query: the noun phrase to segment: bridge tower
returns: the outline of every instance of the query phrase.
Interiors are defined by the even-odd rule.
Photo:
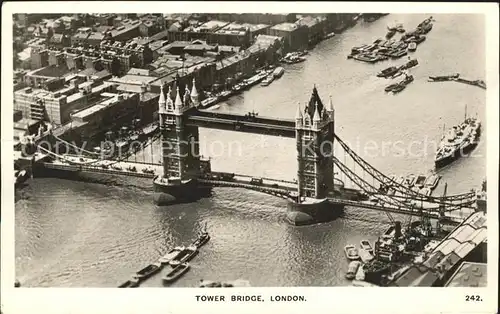
[[[302,197],[320,199],[324,199],[333,188],[334,183],[333,156],[334,124],[334,110],[331,98],[328,109],[323,103],[320,98],[316,87],[314,87],[309,101],[303,111],[299,103],[296,116],[296,136],[298,168],[297,179],[298,186],[299,204]]]
[[[334,135],[334,110],[331,98],[327,108],[320,98],[316,87],[314,87],[310,98],[303,109],[298,105],[295,121],[296,139],[298,169],[297,176],[297,202],[290,202],[288,206],[287,220],[294,225],[300,225],[314,223],[333,219],[338,212],[332,209],[332,205],[328,202],[327,197],[334,188],[334,151],[333,147]]]
[[[184,198],[190,194],[189,190],[195,183],[200,171],[199,146],[199,136],[198,127],[194,126],[188,126],[186,123],[189,110],[196,108],[199,104],[198,94],[194,78],[191,91],[190,92],[187,84],[184,92],[182,92],[177,84],[175,91],[170,88],[166,94],[162,85],[158,105],[159,120],[162,143],[162,156],[163,174],[157,177],[154,182],[155,187],[155,191],[170,195],[175,199]],[[166,203],[158,199],[156,203]]]

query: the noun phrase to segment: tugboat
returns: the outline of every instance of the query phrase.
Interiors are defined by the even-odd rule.
[[[382,77],[386,78],[392,76],[397,73],[400,69],[400,67],[392,66],[380,71],[377,75],[377,77]]]
[[[210,240],[210,235],[207,233],[209,232],[202,232],[198,238],[191,244],[196,247],[199,248],[205,244]]]
[[[408,50],[412,52],[416,51],[417,47],[417,46],[416,42],[410,42],[408,46]]]
[[[178,256],[181,252],[185,250],[185,247],[181,246],[177,246],[179,247],[176,247],[159,259],[159,262],[162,264],[167,264],[172,260]]]
[[[174,266],[183,263],[190,261],[192,258],[198,254],[198,250],[196,246],[194,245],[190,245],[182,251],[174,258],[170,261],[170,265]]]

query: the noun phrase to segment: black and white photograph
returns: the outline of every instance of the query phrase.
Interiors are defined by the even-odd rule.
[[[8,147],[14,178],[1,184],[11,187],[14,203],[1,209],[9,211],[13,226],[13,280],[7,284],[16,288],[145,288],[342,287],[445,287],[479,288],[497,286],[487,278],[491,261],[488,225],[497,231],[497,220],[488,219],[488,209],[498,212],[498,205],[488,203],[490,183],[498,182],[498,171],[487,170],[487,156],[497,135],[487,112],[487,92],[491,88],[498,94],[498,79],[490,80],[488,64],[488,17],[482,13],[443,13],[430,7],[423,12],[392,13],[387,3],[378,13],[322,11],[314,12],[304,6],[304,13],[276,13],[259,6],[260,12],[230,12],[214,13],[214,7],[203,12],[193,3],[176,13],[164,6],[146,6],[143,13],[126,13],[126,3],[114,13],[110,4],[105,12],[87,2],[88,11],[49,13],[29,13],[29,7],[17,6],[2,24],[12,25],[12,60],[2,60],[2,89],[11,95],[12,112],[2,109],[2,121],[12,121],[7,145],[2,127],[2,151]],[[253,293],[230,301],[307,302],[306,295],[279,293],[267,299]],[[12,62],[13,90],[3,74]],[[191,301],[212,299],[210,289]],[[473,293],[467,298],[478,303],[483,296]],[[9,50],[10,39],[1,50]]]

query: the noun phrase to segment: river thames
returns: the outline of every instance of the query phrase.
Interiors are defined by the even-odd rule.
[[[385,213],[356,208],[346,208],[344,216],[330,223],[299,227],[285,223],[286,200],[242,189],[215,188],[212,196],[194,203],[160,207],[154,205],[152,190],[134,184],[110,185],[45,178],[35,179],[22,189],[16,192],[15,220],[16,224],[16,276],[24,287],[115,287],[141,268],[155,261],[174,246],[191,244],[201,226],[206,225],[212,238],[191,262],[191,270],[172,286],[177,287],[193,287],[200,279],[217,280],[247,279],[254,286],[341,286],[350,284],[344,277],[348,262],[342,250],[347,243],[358,244],[361,239],[373,240],[388,227],[389,221]],[[406,58],[381,62],[374,65],[346,59],[352,48],[385,36],[387,23],[402,22],[408,31],[430,15],[391,14],[371,23],[361,22],[346,31],[320,43],[310,52],[305,62],[286,66],[284,76],[267,87],[257,86],[228,100],[217,111],[243,113],[254,110],[263,116],[294,118],[298,102],[303,105],[308,100],[314,83],[325,103],[332,96],[335,108],[337,134],[367,161],[384,173],[400,175],[426,173],[433,168],[434,149],[418,149],[418,143],[439,140],[444,124],[447,128],[462,121],[466,103],[468,114],[480,116],[485,131],[485,91],[477,87],[451,82],[427,83],[428,75],[444,75],[457,72],[469,79],[485,79],[485,22],[481,15],[448,15],[432,14],[436,21],[427,38],[411,56],[418,59],[419,65],[409,71],[416,80],[398,95],[385,94],[383,90],[389,82],[374,75],[388,66],[403,64]],[[295,140],[231,132],[201,129],[202,154],[212,155],[212,170],[291,180],[297,172]],[[478,187],[486,174],[486,132],[482,133],[481,141],[470,157],[461,159],[441,171],[442,182],[448,182],[448,194],[462,193]],[[216,141],[241,143],[237,154],[221,148],[217,154],[202,144]],[[160,274],[140,284],[147,287],[162,286]],[[386,143],[389,149],[364,150],[368,142],[380,148]],[[393,144],[397,142],[405,148],[404,153],[395,153]],[[441,193],[443,183],[434,193]]]

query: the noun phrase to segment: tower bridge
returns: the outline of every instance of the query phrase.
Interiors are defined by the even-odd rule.
[[[392,221],[390,212],[403,214],[424,216],[458,222],[469,213],[475,211],[475,192],[439,197],[427,196],[391,180],[350,149],[335,132],[335,111],[331,97],[328,105],[323,103],[315,86],[309,100],[302,106],[298,104],[295,119],[291,120],[259,116],[253,112],[243,115],[213,112],[200,109],[196,83],[193,79],[191,90],[187,85],[183,92],[178,87],[165,91],[162,85],[158,105],[160,133],[162,149],[161,164],[135,163],[122,158],[117,160],[94,157],[79,158],[72,156],[60,156],[48,151],[43,152],[54,158],[50,164],[44,161],[44,167],[64,171],[83,171],[142,177],[152,179],[155,191],[155,203],[162,204],[183,201],[191,201],[207,195],[213,186],[221,186],[247,188],[282,197],[288,200],[287,219],[293,224],[307,224],[328,221],[338,216],[346,206],[384,211]],[[211,172],[209,163],[200,159],[199,148],[199,127],[211,128],[292,138],[296,139],[297,165],[296,179],[291,181],[255,178],[243,175]],[[356,186],[357,190],[345,187],[343,182],[336,177],[339,172]],[[346,156],[357,166],[355,170],[345,164]],[[389,187],[396,192],[392,195],[384,193],[382,187]],[[344,155],[344,163],[339,157],[340,153]]]

